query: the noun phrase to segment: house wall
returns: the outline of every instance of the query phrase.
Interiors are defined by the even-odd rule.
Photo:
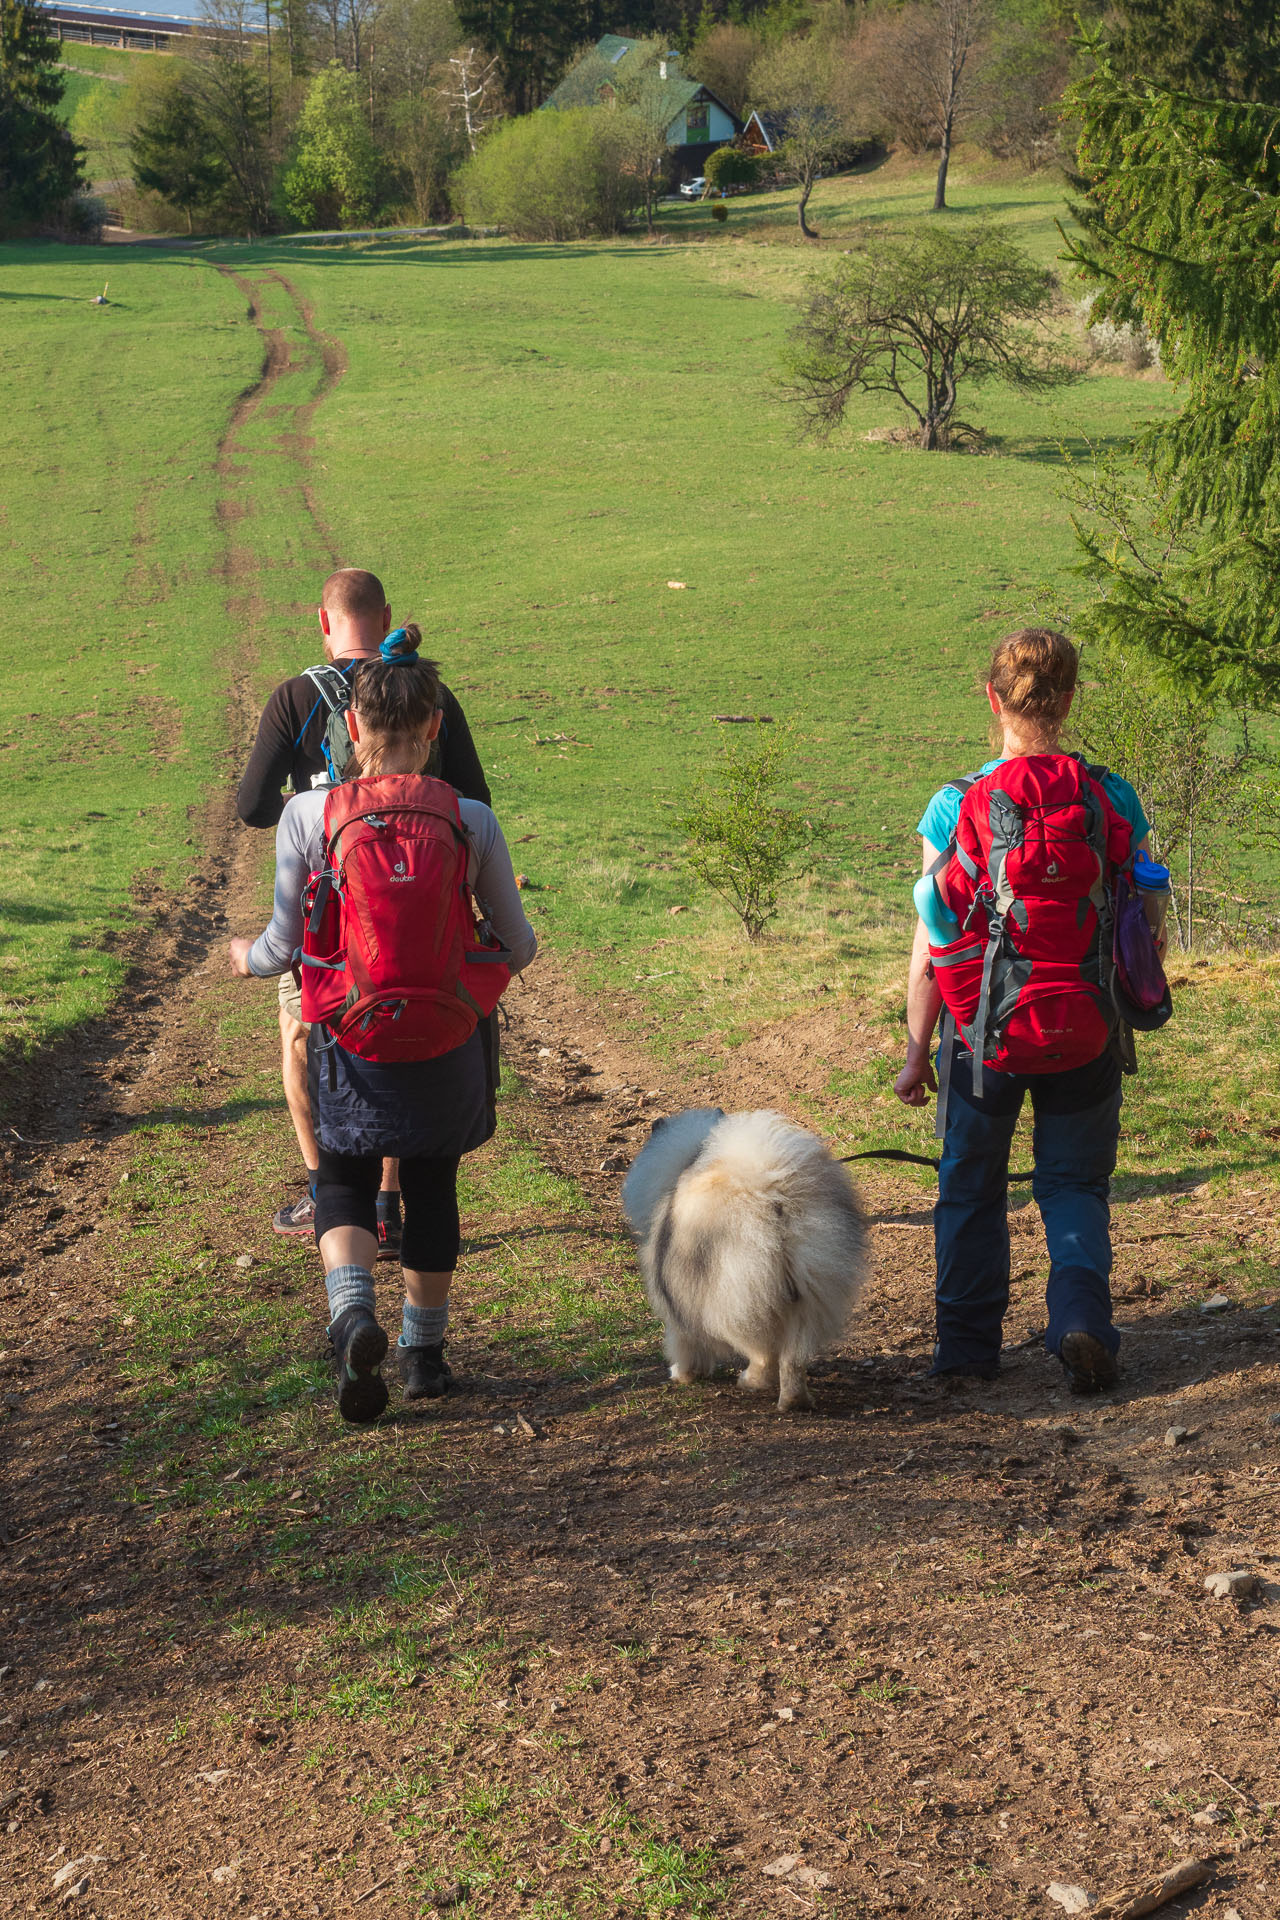
[[[734,123],[729,114],[717,104],[712,101],[710,108],[709,138],[713,142],[721,144],[733,141],[736,131]]]
[[[727,143],[734,139],[736,130],[731,116],[715,102],[710,102],[708,109],[707,139],[697,141],[700,148],[705,146],[708,151],[714,150],[715,146]],[[667,133],[668,141],[673,147],[682,148],[690,144],[687,112],[682,112],[672,123]]]

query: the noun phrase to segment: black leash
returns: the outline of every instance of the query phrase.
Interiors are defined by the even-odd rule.
[[[936,1174],[941,1166],[939,1160],[896,1149],[868,1150],[841,1157],[839,1164],[847,1164],[852,1161],[870,1158],[878,1158],[930,1167]],[[1007,1174],[1007,1180],[1010,1185],[1031,1182],[1034,1173],[1028,1172]]]

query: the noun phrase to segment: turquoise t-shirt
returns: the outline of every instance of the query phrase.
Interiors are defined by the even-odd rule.
[[[932,796],[916,830],[938,850],[946,849],[955,834],[963,796],[953,788],[944,788]],[[1107,770],[1101,783],[1115,810],[1130,822],[1133,831],[1132,846],[1139,846],[1150,830],[1150,824],[1134,788],[1119,776]],[[996,770],[1003,760],[995,759],[985,763],[973,778],[980,778]]]

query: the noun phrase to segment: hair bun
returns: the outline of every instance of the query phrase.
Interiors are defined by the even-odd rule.
[[[389,664],[412,662],[416,662],[417,658],[418,635],[402,627],[391,631],[382,641],[380,647],[380,655],[383,661]]]

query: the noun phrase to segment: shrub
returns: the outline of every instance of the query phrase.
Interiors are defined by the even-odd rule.
[[[721,200],[714,203],[711,208],[712,218],[718,222],[723,223],[727,222],[729,215],[729,210],[726,204]]]
[[[1159,368],[1161,363],[1159,344],[1141,321],[1117,322],[1109,318],[1092,320],[1092,311],[1096,296],[1091,293],[1078,303],[1076,311],[1084,325],[1089,352],[1097,360],[1125,365],[1132,371],[1142,371],[1151,367]]]
[[[1251,849],[1274,838],[1267,824],[1273,817],[1277,763],[1252,740],[1248,715],[1236,712],[1201,693],[1174,688],[1152,657],[1112,641],[1088,643],[1084,653],[1084,674],[1073,722],[1074,743],[1135,786],[1150,820],[1153,857],[1171,868],[1173,891],[1170,931],[1183,952],[1202,944],[1225,945],[1237,938],[1274,938],[1274,908],[1266,902],[1250,857]]]
[[[382,162],[358,99],[356,77],[332,62],[311,81],[298,123],[295,157],[283,180],[283,197],[291,215],[307,227],[358,227],[372,222],[380,202]]]
[[[495,125],[458,177],[458,188],[468,224],[498,225],[518,237],[543,241],[561,241],[617,231],[644,196],[642,183],[625,169],[625,144],[617,117],[610,109],[597,107],[542,111]]]
[[[687,863],[694,876],[726,900],[740,920],[749,940],[757,940],[768,921],[776,916],[781,886],[812,871],[822,830],[802,815],[777,803],[784,779],[790,738],[787,731],[767,733],[761,725],[753,742],[725,749],[712,778],[701,782],[676,825],[688,841]]]
[[[709,189],[720,190],[731,187],[755,187],[760,179],[760,165],[757,157],[729,145],[714,150],[706,162],[705,176]]]

